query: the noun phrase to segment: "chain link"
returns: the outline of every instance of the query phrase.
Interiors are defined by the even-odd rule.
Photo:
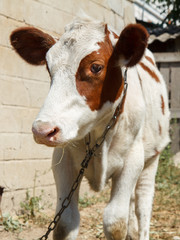
[[[111,119],[107,125],[104,131],[101,136],[102,137],[99,137],[95,143],[92,148],[90,148],[90,144],[91,140],[90,133],[88,135],[88,140],[87,137],[85,138],[86,150],[86,154],[81,164],[81,168],[77,177],[72,186],[70,191],[68,195],[63,201],[61,207],[59,211],[55,216],[52,222],[49,224],[47,232],[40,238],[37,240],[47,240],[49,235],[56,227],[60,219],[62,214],[64,211],[69,205],[71,201],[72,197],[74,193],[78,187],[79,186],[84,174],[85,169],[87,168],[90,160],[95,153],[97,149],[101,146],[105,139],[107,134],[109,131],[115,124],[117,120],[123,106],[125,99],[128,85],[127,80],[127,69],[126,67],[124,74],[124,89],[122,98],[115,111],[112,118]]]
[[[48,237],[51,231],[53,231],[57,225],[57,223],[58,223],[60,219],[62,214],[64,211],[69,205],[71,201],[72,197],[74,193],[78,187],[82,179],[84,172],[84,168],[83,166],[80,170],[78,175],[75,181],[72,186],[70,191],[67,197],[63,200],[60,211],[56,214],[52,222],[49,224],[47,232],[40,238],[38,239],[40,240],[44,240],[48,239]]]

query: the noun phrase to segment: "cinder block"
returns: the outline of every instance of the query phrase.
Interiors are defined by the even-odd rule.
[[[25,22],[34,26],[43,28],[48,30],[57,32],[58,33],[62,33],[64,30],[64,26],[72,20],[72,15],[69,14],[63,11],[61,11],[55,8],[53,8],[49,6],[36,1],[34,1],[24,0],[25,5],[25,9],[26,13],[24,16]],[[41,10],[41,11],[38,10],[42,9]]]
[[[56,189],[55,185],[51,185],[49,186],[44,186],[32,188],[28,187],[27,189],[11,190],[7,188],[5,188],[5,189],[2,200],[2,205],[1,203],[2,209],[2,213],[6,213],[8,212],[12,214],[17,213],[21,209],[20,204],[21,202],[25,202],[27,191],[29,192],[30,197],[36,196],[40,196],[42,197],[42,201],[41,203],[44,208],[44,212],[53,211],[55,212],[56,206],[57,197],[56,194]],[[91,190],[87,181],[84,177],[81,184],[80,193],[80,198],[89,197],[91,197],[99,194]]]
[[[10,47],[10,42],[9,37],[12,31],[16,28],[24,26],[25,24],[15,20],[13,20],[5,16],[1,16],[0,14],[0,18],[1,34],[2,32],[0,40],[0,45],[6,46]],[[1,0],[0,3],[1,5]]]
[[[122,28],[123,22],[123,18],[121,15],[124,13],[119,13],[120,9],[122,12],[121,7],[121,5],[123,4],[123,0],[121,4],[120,5],[118,0],[118,4],[116,3],[111,3],[111,1],[104,1],[103,0],[102,5],[97,1],[87,1],[77,0],[74,4],[73,14],[76,15],[78,11],[78,9],[82,9],[85,13],[93,18],[98,19],[103,22],[107,23],[113,27],[114,28],[120,30],[118,29]],[[116,10],[116,11],[114,10],[115,8]],[[117,4],[117,6],[115,5],[116,4]]]
[[[24,189],[16,191],[13,191],[5,189],[5,191],[2,198],[2,203],[1,205],[2,209],[2,213],[10,213],[11,215],[16,214],[17,214],[20,209],[21,209],[20,204],[20,203],[25,201],[26,200],[26,196],[27,190],[29,193],[31,198],[32,197],[33,197],[33,189],[29,188],[30,189]],[[37,187],[35,190],[35,194],[34,196],[40,196],[42,197],[42,201],[41,203],[44,208],[45,208],[44,212],[51,210],[55,211],[56,197],[56,192],[55,187],[53,184],[52,186],[42,187]]]
[[[13,77],[11,76],[27,79],[41,81],[45,81],[49,82],[49,79],[47,71],[45,66],[33,66],[27,63],[20,57],[15,53],[15,51],[9,48],[4,47],[0,46],[1,59],[0,64],[0,74]]]
[[[19,144],[21,144],[20,139],[20,134],[16,134],[12,133],[14,134],[1,133],[0,136],[0,145],[3,152],[2,153],[0,157],[2,158],[0,160],[4,160],[8,159],[6,155],[8,154],[5,152],[12,152],[11,158],[9,159],[15,159],[13,155],[13,153],[19,149],[20,149],[21,145]]]
[[[46,146],[40,145],[34,142],[32,134],[5,133],[1,133],[0,136],[0,145],[3,150],[3,155],[1,160],[19,160],[24,159],[22,160],[33,159],[37,160],[46,159],[51,159],[52,157],[53,148],[49,148]]]
[[[108,14],[106,14],[106,20],[107,18],[106,22],[112,27],[113,27],[113,28],[118,35],[119,35],[122,30],[124,26],[124,22],[122,18],[123,17],[121,17],[113,12],[114,11],[108,11]]]
[[[21,106],[25,106],[29,107],[30,105],[30,99],[29,94],[26,88],[25,89],[24,81],[22,80],[17,80],[16,78],[12,78],[12,79],[6,76],[0,76],[0,87],[1,85],[0,92],[0,100],[1,104],[6,105]],[[0,118],[2,117],[1,115]]]
[[[3,159],[3,150],[4,149],[0,148],[0,160]]]
[[[51,6],[49,7],[55,8],[61,11],[64,11],[68,13],[72,14],[73,10],[73,8],[74,2],[73,4],[72,0],[61,1],[53,0],[40,0],[42,1],[37,0],[40,2],[45,4],[46,5]]]
[[[107,10],[106,19],[106,23],[110,26],[114,28],[114,30],[116,30],[116,26],[115,28],[116,25],[116,21],[115,23],[116,17],[114,13],[115,12],[109,11]]]
[[[23,21],[24,9],[24,0],[1,0],[0,3],[0,13],[8,17],[21,21]]]
[[[118,34],[119,36],[121,32],[124,27],[124,22],[122,18],[116,14],[114,15],[115,17],[115,28]]]
[[[107,0],[108,5],[110,9],[111,9],[117,14],[123,18],[124,12],[124,4],[125,0],[112,0],[114,1],[110,0]]]
[[[48,94],[50,87],[50,79],[48,75],[48,83],[47,81],[45,82],[29,81],[27,80],[23,83],[27,91],[28,91],[30,104],[29,106],[34,108],[35,107],[39,109],[42,105],[43,104],[45,99]]]
[[[75,16],[79,16],[79,13],[82,11],[86,14],[90,16],[92,15],[90,13],[91,9],[89,9],[89,1],[77,0],[75,2],[74,0],[73,7],[73,15]]]
[[[124,6],[124,24],[126,25],[131,23],[135,23],[136,21],[135,22],[134,9],[134,4],[133,6],[132,2],[128,1],[125,1]]]
[[[32,124],[38,112],[38,110],[29,108],[25,108],[9,106],[2,106],[4,107],[0,107],[1,114],[0,114],[1,132],[2,133],[31,133]]]
[[[74,13],[75,15],[77,11],[78,13],[79,8],[79,4],[80,4],[80,8],[82,8],[87,15],[89,15],[93,18],[98,19],[102,21],[103,21],[103,8],[99,5],[93,2],[89,1],[85,1],[79,0],[80,1],[76,1],[75,7],[74,9]]]
[[[0,86],[1,84],[0,93],[0,100],[1,104],[6,105],[19,106],[33,108],[40,108],[42,105],[48,93],[50,85],[50,79],[49,82],[41,82],[29,80],[27,80],[20,78],[4,76],[0,76]],[[41,91],[38,90],[41,89]]]
[[[106,18],[106,14],[104,13],[108,10],[107,9],[92,1],[88,1],[78,0],[74,2],[73,9],[73,15],[79,15],[80,10],[83,10],[84,13],[93,18],[96,19],[101,20],[99,21],[104,21]]]
[[[23,27],[28,27],[29,25],[24,22],[20,22],[14,19],[11,19],[5,16],[1,16],[0,14],[0,20],[1,32],[3,32],[0,39],[0,45],[10,47],[12,47],[10,43],[10,38],[9,40],[10,35],[16,28]],[[57,38],[59,37],[59,35],[52,31],[44,30],[45,29],[38,27],[43,31],[44,31]]]
[[[54,184],[54,180],[53,175],[51,169],[51,160],[29,160],[23,161],[17,160],[19,161],[1,161],[0,164],[0,177],[1,175],[0,184],[2,186],[6,186],[7,189],[16,190],[20,189],[33,188],[44,186],[52,185]]]
[[[108,4],[108,0],[90,0],[91,2],[95,2],[100,5],[106,8],[109,8]]]

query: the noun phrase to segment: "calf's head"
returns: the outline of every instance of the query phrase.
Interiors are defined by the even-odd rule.
[[[20,28],[13,31],[10,37],[11,43],[19,55],[30,64],[39,65],[46,64],[51,78],[51,85],[49,93],[33,125],[32,129],[35,139],[38,143],[45,144],[49,146],[61,146],[73,140],[81,139],[90,131],[97,126],[104,117],[112,113],[113,107],[121,95],[124,86],[121,68],[122,66],[131,67],[138,63],[142,56],[146,47],[148,36],[147,32],[141,25],[135,24],[128,25],[121,33],[119,37],[104,24],[95,22],[76,20],[65,28],[65,32],[60,39],[56,42],[53,37],[33,27]]]

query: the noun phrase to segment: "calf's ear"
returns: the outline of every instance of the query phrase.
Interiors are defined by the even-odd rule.
[[[26,61],[31,64],[37,65],[41,65],[45,63],[45,56],[48,50],[55,44],[55,40],[50,35],[45,33],[38,29],[31,27],[26,27],[22,28],[19,28],[13,31],[10,36],[10,40],[11,44],[19,55]]]
[[[139,62],[142,57],[147,46],[148,39],[149,35],[147,31],[142,25],[138,24],[131,24],[124,28],[124,29],[121,33],[118,41],[115,47],[112,55],[112,59],[114,63],[122,66],[131,67],[135,65]]]

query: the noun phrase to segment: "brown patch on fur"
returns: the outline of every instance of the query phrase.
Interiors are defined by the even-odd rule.
[[[110,40],[109,35],[110,33],[107,28],[107,25],[105,25],[105,38],[103,42],[99,43],[100,48],[97,52],[95,51],[90,54],[81,60],[79,67],[76,74],[76,86],[78,91],[81,95],[86,97],[87,104],[88,104],[92,111],[98,110],[102,107],[104,103],[108,101],[113,102],[119,98],[123,90],[124,86],[121,69],[119,65],[119,61],[121,58],[128,62],[127,66],[130,67],[135,65],[141,58],[147,45],[148,35],[146,29],[142,26],[138,24],[130,24],[123,30],[116,45],[114,49]],[[95,74],[91,72],[91,68],[92,64],[95,64],[103,66],[103,69],[99,72]],[[123,100],[123,107],[124,105],[125,97]],[[122,106],[121,113],[123,110]],[[113,36],[117,37],[116,35]]]
[[[155,73],[154,71],[153,71],[143,63],[141,62],[139,63],[142,68],[147,72],[148,72],[151,77],[155,79],[156,82],[160,83],[160,81],[158,77]]]
[[[22,28],[19,28],[12,32],[10,36],[10,40],[12,45],[18,54],[26,61],[31,64],[38,65],[46,64],[45,63],[45,56],[47,52],[55,43],[55,41],[50,35],[43,32],[38,29],[31,27],[26,27]]]
[[[159,122],[159,133],[161,136],[162,132],[162,128]]]
[[[153,157],[157,157],[160,153],[157,149],[153,150],[155,151],[155,155],[154,153]]]
[[[139,239],[139,235],[136,231],[134,234],[130,235],[129,234],[126,236],[126,240],[138,240]]]
[[[115,39],[118,39],[119,37],[116,33],[112,32]]]
[[[151,64],[155,66],[155,63],[151,57],[147,56],[144,57],[151,63]]]
[[[165,114],[165,105],[163,96],[161,94],[161,107],[163,115]]]
[[[118,240],[125,239],[125,238],[127,234],[127,223],[126,225],[125,220],[121,219],[121,220],[118,221],[120,222],[117,222],[107,227],[107,231],[109,236],[109,239]]]
[[[121,94],[123,90],[124,85],[122,79],[122,75],[120,67],[113,65],[113,61],[111,60],[111,56],[113,51],[113,47],[111,42],[109,38],[109,31],[104,30],[107,31],[106,36],[104,42],[99,43],[100,49],[93,52],[81,60],[78,70],[76,74],[76,86],[78,91],[81,95],[86,97],[87,104],[88,104],[92,111],[98,110],[102,107],[104,103],[108,101],[113,102],[118,99]],[[91,68],[92,64],[102,65],[103,69],[99,73],[95,74],[91,73]]]
[[[137,72],[139,80],[141,87],[142,89],[142,80],[139,74],[139,72]]]
[[[145,48],[147,47],[147,43],[149,35],[147,31],[142,25],[138,24],[129,24],[121,33],[119,39],[115,47],[115,52],[114,50],[116,57],[115,55],[117,62],[120,57],[122,56],[128,62],[126,65],[127,67],[131,67],[135,65],[139,62],[142,57],[144,53]]]

